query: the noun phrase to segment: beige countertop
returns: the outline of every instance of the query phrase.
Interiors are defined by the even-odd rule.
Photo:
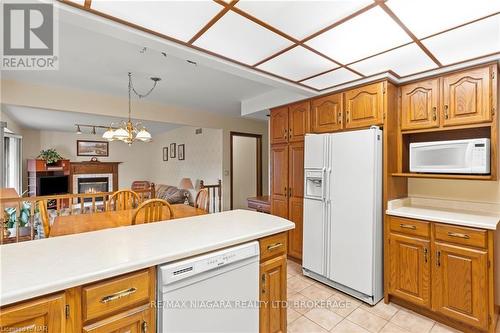
[[[5,305],[58,291],[164,263],[247,242],[294,228],[294,223],[272,215],[243,210],[234,210],[225,212],[132,226],[121,227],[91,232],[5,245],[0,246],[0,305]]]
[[[485,203],[458,201],[428,198],[414,197],[399,199],[389,201],[386,213],[390,215],[418,219],[458,225],[492,230],[496,230],[500,219],[500,205],[491,203]]]

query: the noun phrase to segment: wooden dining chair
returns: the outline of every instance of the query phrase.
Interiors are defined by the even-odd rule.
[[[48,213],[47,204],[47,200],[41,200],[37,202],[38,204],[41,222],[43,227],[44,237],[47,238],[50,236],[50,218]]]
[[[115,210],[113,211],[133,209],[139,205],[140,199],[139,195],[135,192],[131,190],[121,190],[114,193],[109,197],[107,207],[107,211]]]
[[[137,221],[137,218],[140,214],[142,218],[141,220],[142,223],[147,223],[168,220],[173,218],[173,211],[171,205],[167,201],[160,199],[149,199],[151,200],[144,201],[137,209],[134,213],[132,219],[132,225],[135,225]],[[166,213],[164,208],[164,207],[166,207]]]
[[[200,208],[204,210],[208,213],[209,213],[209,196],[207,188],[203,188],[198,191],[194,204],[195,208]]]

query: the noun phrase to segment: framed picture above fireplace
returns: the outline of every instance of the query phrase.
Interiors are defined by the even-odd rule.
[[[94,157],[92,156],[109,157],[109,142],[105,141],[99,141],[81,140],[77,140],[77,156],[85,156]]]

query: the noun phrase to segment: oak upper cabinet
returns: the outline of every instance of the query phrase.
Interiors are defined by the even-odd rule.
[[[289,145],[289,173],[288,218],[295,223],[295,229],[289,231],[288,246],[288,254],[297,259],[302,259],[303,219],[304,171],[304,142],[298,142]]]
[[[280,145],[275,145],[271,146],[271,210],[272,214],[285,218],[288,218],[288,158],[289,158],[288,154],[289,148],[287,144]]]
[[[344,127],[348,129],[351,128],[368,127],[374,125],[379,125],[383,123],[384,111],[384,91],[386,82],[382,82],[378,83],[372,84],[348,91],[344,93],[345,103],[345,123]]]
[[[289,120],[288,107],[286,106],[271,110],[270,117],[270,133],[271,139],[270,137],[271,144],[284,143],[288,143],[288,128],[289,128],[288,124]]]
[[[0,332],[36,332],[59,333],[65,332],[65,298],[64,294],[56,294],[58,295],[49,296],[7,307],[1,310],[0,319]]]
[[[343,129],[343,93],[339,93],[315,99],[311,101],[311,131],[314,133],[327,133]]]
[[[433,293],[433,306],[434,310],[442,314],[465,323],[484,330],[488,328],[488,258],[487,251],[437,242],[436,241],[434,249],[435,251],[433,280],[435,281]]]
[[[490,66],[470,70],[453,74],[443,77],[443,97],[442,101],[443,115],[443,125],[447,126],[486,122],[491,121],[494,105],[492,105],[493,83],[495,76],[494,72],[496,67]]]
[[[425,306],[430,306],[430,241],[409,236],[390,233],[390,244],[389,271],[390,279],[389,288],[391,293],[410,302]]]
[[[405,85],[400,88],[401,102],[401,130],[410,130],[430,128],[439,127],[439,94],[440,80],[438,78]]]
[[[260,240],[261,255],[260,272],[260,301],[264,303],[260,308],[260,333],[286,333],[287,319],[287,314],[286,307],[284,303],[287,299],[287,263],[286,254],[287,250],[286,237],[286,233],[282,233],[264,238]]]
[[[143,333],[152,332],[153,328],[148,325],[151,317],[150,309],[146,306],[121,313],[106,320],[105,321],[83,327],[83,333],[111,333],[109,332],[118,333]]]
[[[288,117],[289,119],[288,138],[289,142],[304,141],[304,137],[306,133],[310,132],[310,105],[309,101],[292,104],[289,108],[289,113]]]

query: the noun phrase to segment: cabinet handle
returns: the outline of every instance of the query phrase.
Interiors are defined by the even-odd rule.
[[[436,264],[439,268],[441,265],[441,252],[439,251],[437,251],[437,259]]]
[[[424,262],[427,263],[428,261],[428,249],[426,248],[424,248]]]
[[[286,198],[288,193],[287,187],[284,187],[284,194]]]
[[[267,248],[268,251],[272,251],[283,246],[283,244],[281,243],[274,243],[276,244],[268,245]]]
[[[342,116],[341,112],[338,112],[338,124],[341,124],[342,122]]]
[[[470,236],[466,234],[461,233],[449,232],[448,231],[448,236],[451,237],[467,239],[470,239]]]
[[[262,294],[265,294],[265,289],[266,275],[264,274],[263,273],[261,278],[262,282],[262,288],[261,290]]]
[[[405,224],[400,224],[400,227],[406,229],[416,230],[416,226],[415,225]]]
[[[107,296],[102,297],[100,302],[105,304],[112,301],[117,300],[130,295],[136,292],[137,290],[137,288],[133,287],[132,288],[126,289]]]
[[[284,129],[284,133],[283,138],[286,139],[287,137],[287,129]]]
[[[147,333],[148,327],[148,325],[146,321],[144,321],[141,326],[142,332],[143,333]]]
[[[292,195],[292,188],[290,187],[288,191],[288,196],[291,197]]]
[[[348,109],[346,112],[346,123],[349,123],[349,118],[350,112]]]
[[[444,105],[445,119],[449,119],[448,109],[448,105]]]
[[[434,122],[437,118],[437,108],[435,106],[432,108],[433,113],[433,117],[432,115]]]

